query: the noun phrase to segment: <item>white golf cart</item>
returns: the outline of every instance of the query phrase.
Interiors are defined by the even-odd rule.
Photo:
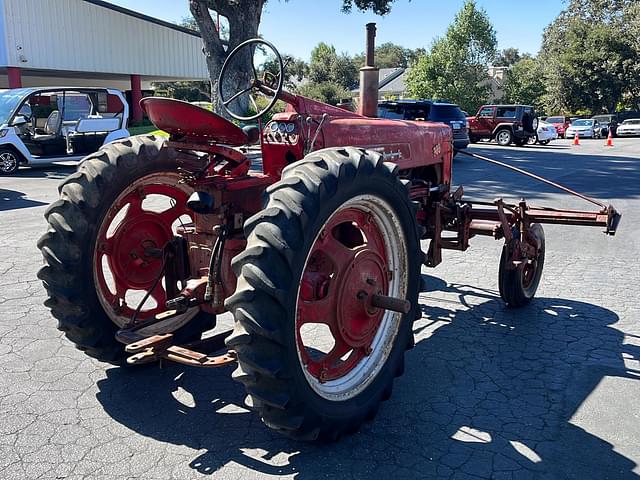
[[[15,173],[20,165],[37,165],[65,161],[79,161],[87,155],[96,151],[103,145],[112,141],[129,136],[127,128],[129,108],[122,92],[113,89],[68,87],[42,87],[14,89],[0,91],[0,176]]]

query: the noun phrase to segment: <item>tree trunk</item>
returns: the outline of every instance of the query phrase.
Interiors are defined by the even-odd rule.
[[[199,27],[203,43],[203,49],[211,82],[211,96],[215,112],[224,113],[218,95],[218,77],[228,53],[245,40],[257,37],[264,0],[190,0],[190,10]],[[253,58],[248,48],[245,53],[236,58],[230,66],[223,87],[224,96],[228,98],[234,93],[240,91],[248,86],[253,74],[252,64]],[[227,45],[223,43],[211,14],[210,9],[222,16],[226,17],[229,23],[229,40]],[[245,95],[231,105],[234,111],[244,115],[248,106],[248,96]]]

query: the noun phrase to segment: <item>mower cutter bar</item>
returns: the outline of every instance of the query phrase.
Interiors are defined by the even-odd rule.
[[[596,212],[592,211],[567,210],[544,207],[527,207],[525,213],[529,220],[536,223],[593,226],[605,227],[604,233],[614,236],[622,216],[611,204],[607,205],[599,201],[571,189],[565,186],[506,163],[462,150],[456,150],[456,152],[490,163],[506,168],[546,184],[601,207],[601,210]],[[473,220],[496,220],[496,212],[492,210],[481,210],[473,209]],[[465,203],[481,205],[497,205],[497,201],[492,203],[471,201]],[[502,204],[514,213],[521,209],[519,206]],[[509,218],[513,213],[505,212]]]

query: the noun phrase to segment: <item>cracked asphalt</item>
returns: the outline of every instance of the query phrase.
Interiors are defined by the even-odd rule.
[[[583,140],[580,148],[560,139],[546,147],[504,148],[481,143],[471,148],[551,178],[584,193],[612,201],[623,214],[618,236],[608,238],[595,228],[546,226],[547,258],[536,301],[521,310],[505,309],[497,293],[497,268],[501,244],[489,238],[474,238],[468,252],[444,252],[444,262],[435,269],[423,269],[422,318],[415,323],[416,347],[407,353],[406,373],[396,383],[392,398],[383,404],[376,419],[357,434],[330,445],[297,444],[271,432],[243,407],[243,391],[230,377],[231,369],[201,370],[174,365],[128,369],[102,364],[86,357],[63,338],[44,303],[45,291],[35,275],[42,261],[35,242],[45,230],[44,210],[57,196],[56,186],[73,168],[55,167],[21,170],[18,175],[0,180],[0,479],[188,479],[319,478],[566,479],[638,479],[640,471],[640,347],[639,305],[640,139],[615,139],[615,147],[606,149],[601,141]],[[527,198],[536,204],[589,209],[585,202],[477,160],[460,157],[455,160],[454,183],[464,185],[469,198]]]

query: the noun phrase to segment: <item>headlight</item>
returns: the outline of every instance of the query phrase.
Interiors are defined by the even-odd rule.
[[[6,136],[8,132],[8,129],[1,129],[0,132],[0,138],[2,138]]]

